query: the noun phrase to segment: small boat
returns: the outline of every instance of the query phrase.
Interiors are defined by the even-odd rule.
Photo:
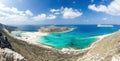
[[[97,27],[114,27],[114,25],[104,24],[98,24]]]

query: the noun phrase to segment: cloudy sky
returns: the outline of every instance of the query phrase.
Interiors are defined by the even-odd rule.
[[[120,0],[0,0],[0,23],[11,25],[23,25],[27,24],[31,25],[40,24],[102,24],[120,24]]]

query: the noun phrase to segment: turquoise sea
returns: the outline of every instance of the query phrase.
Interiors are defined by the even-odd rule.
[[[48,45],[59,49],[64,48],[74,48],[81,49],[85,48],[89,46],[98,39],[93,36],[98,36],[111,33],[118,31],[120,28],[120,26],[118,25],[114,25],[114,27],[97,27],[97,25],[55,25],[58,26],[66,26],[68,27],[75,28],[73,31],[61,33],[50,33],[50,34],[46,36],[40,37],[37,38],[37,42],[40,43]],[[18,26],[19,29],[25,31],[34,32],[38,30],[41,26],[36,25],[32,26],[34,25],[27,25],[23,26]],[[20,32],[16,33],[17,37],[20,37],[20,33],[18,33]],[[49,25],[44,25],[47,26]]]

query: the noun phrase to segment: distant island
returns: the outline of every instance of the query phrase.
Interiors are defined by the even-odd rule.
[[[54,32],[65,32],[72,31],[74,29],[72,28],[66,27],[54,26],[44,26],[46,27],[42,27],[38,30],[41,32],[45,32],[49,33]]]

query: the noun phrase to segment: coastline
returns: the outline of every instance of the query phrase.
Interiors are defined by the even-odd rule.
[[[103,38],[104,39],[106,37],[111,35],[115,33],[116,32],[108,34],[97,36],[92,36],[99,39],[94,42],[89,46],[87,48],[81,49],[68,48],[64,48],[60,50],[64,53],[72,54],[71,53],[76,55],[82,53],[86,52],[91,49],[95,47],[95,44],[99,42],[100,40],[101,42]]]
[[[29,44],[30,44],[42,47],[50,49],[52,49],[52,47],[50,46],[45,45],[37,42],[35,39],[38,37],[40,37],[48,35],[49,33],[36,32],[24,32],[23,34],[22,32],[22,37],[17,37],[11,33],[10,33],[12,37],[16,38],[23,41],[28,43]],[[13,30],[13,32],[14,32],[14,31]],[[15,30],[15,32],[16,32],[16,31]]]
[[[27,42],[29,44],[37,45],[38,46],[50,49],[51,49],[55,48],[53,47],[39,43],[36,41],[34,40],[38,37],[40,37],[44,36],[49,35],[49,33],[37,32],[25,32],[21,35],[23,35],[23,37],[17,37],[13,35],[12,36],[23,41]],[[59,50],[60,49],[55,49],[58,50],[64,53],[77,55],[78,54],[85,52],[95,47],[95,44],[102,40],[104,38],[113,34],[115,33],[109,33],[111,34],[107,34],[98,36],[92,36],[99,39],[97,40],[90,45],[89,47],[82,49],[66,48],[63,48]]]
[[[12,34],[17,31],[13,31],[10,33],[12,37],[13,37],[26,42],[29,44],[37,45],[38,46],[46,48],[53,49],[54,47],[47,45],[39,43],[34,39],[37,39],[39,37],[46,36],[50,34],[51,33],[45,32],[39,32],[41,31],[37,32],[27,32],[18,30],[21,32],[23,32],[22,35],[22,37],[17,37],[14,35]],[[59,32],[56,33],[62,33],[69,32],[74,30],[74,28],[71,28],[69,31]],[[57,48],[56,50],[58,50]]]
[[[105,39],[104,38],[109,36],[115,33],[108,33],[110,34],[106,34],[98,36],[94,36],[94,37],[99,39],[97,40],[91,44],[88,48],[89,49],[94,48],[96,43],[98,43],[98,42],[103,40],[101,39]]]
[[[3,33],[9,38],[9,40],[11,43],[16,52],[17,52],[26,58],[27,58],[28,61],[32,61],[37,60],[37,61],[41,60],[45,61],[43,60],[50,60],[51,61],[56,60],[54,61],[59,61],[60,58],[61,60],[62,61],[67,60],[72,61],[70,60],[75,61],[79,58],[76,58],[79,56],[77,55],[69,54],[65,54],[59,50],[56,49],[51,47],[52,48],[44,47],[46,45],[42,44],[38,43],[40,44],[29,44],[29,43],[24,41],[20,39],[15,38],[17,37],[13,37],[13,36],[7,29],[3,29]]]

